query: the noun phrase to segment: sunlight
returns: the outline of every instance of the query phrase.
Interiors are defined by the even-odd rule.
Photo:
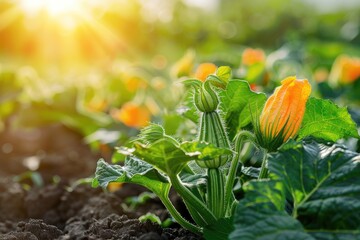
[[[30,14],[36,14],[42,11],[46,11],[49,15],[53,17],[57,17],[64,14],[72,14],[77,12],[80,11],[81,7],[80,5],[80,1],[70,0],[64,0],[60,1],[56,0],[21,0],[20,3],[21,8],[27,13]]]
[[[117,21],[110,23],[107,13],[112,9],[119,6],[121,10],[128,5],[128,0],[110,0],[106,1],[100,0],[10,0],[12,3],[2,9],[0,3],[0,49],[6,49],[10,52],[20,52],[25,56],[32,60],[33,66],[35,63],[40,67],[46,67],[49,62],[54,62],[62,69],[68,69],[77,66],[86,66],[86,63],[92,61],[105,66],[121,52],[130,51],[126,39],[127,36],[120,31],[127,31],[129,18],[133,21],[133,18],[122,14],[116,16]],[[16,28],[18,34],[15,42],[6,36],[12,35],[10,28]],[[132,12],[126,10],[127,15]],[[137,6],[136,3],[130,6]]]

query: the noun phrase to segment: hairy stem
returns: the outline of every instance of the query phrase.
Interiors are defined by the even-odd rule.
[[[232,203],[231,201],[233,194],[233,188],[237,169],[242,156],[241,155],[241,151],[243,147],[243,146],[246,141],[255,142],[255,137],[251,132],[247,131],[241,131],[236,135],[235,140],[235,153],[232,160],[226,182],[225,189],[225,205],[226,213],[227,215],[231,215],[231,207]]]
[[[224,217],[225,207],[224,181],[224,177],[220,169],[218,168],[212,168],[207,170],[208,179],[207,186],[207,204],[210,210],[215,216],[215,217],[220,218]]]
[[[171,215],[180,225],[186,229],[195,233],[200,234],[202,233],[202,228],[193,224],[189,222],[181,216],[181,215],[173,205],[167,196],[166,197],[164,196],[165,197],[160,197],[161,200]]]
[[[263,154],[264,154],[263,156],[261,168],[260,173],[258,179],[262,179],[267,177],[268,173],[267,164],[267,150],[265,149],[263,149]]]
[[[195,222],[198,225],[202,227],[203,227],[207,225],[208,225],[207,221],[199,214],[197,210],[185,201],[184,202],[192,218]]]
[[[199,214],[203,217],[204,220],[208,221],[207,224],[208,224],[212,223],[216,221],[216,217],[214,215],[207,207],[204,203],[193,194],[184,186],[182,184],[178,177],[179,176],[174,176],[170,177],[171,182],[174,188],[183,199],[195,209],[196,209]]]

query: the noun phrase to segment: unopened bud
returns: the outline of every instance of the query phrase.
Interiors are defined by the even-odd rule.
[[[219,101],[218,97],[216,93],[212,88],[210,84],[210,81],[205,81],[202,85],[195,93],[195,104],[198,110],[202,112],[212,112],[216,110],[218,106],[219,102]]]

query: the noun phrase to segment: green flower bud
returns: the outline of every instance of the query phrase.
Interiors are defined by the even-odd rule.
[[[195,104],[198,110],[202,112],[212,112],[216,110],[218,106],[219,102],[219,101],[218,97],[216,93],[212,88],[209,81],[205,81],[201,86],[195,93]]]

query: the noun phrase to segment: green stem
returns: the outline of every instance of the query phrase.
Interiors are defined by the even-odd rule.
[[[235,212],[236,208],[238,205],[238,201],[236,200],[234,201],[233,201],[232,205],[230,207],[230,216],[233,216]]]
[[[215,216],[215,217],[220,218],[224,217],[225,206],[224,185],[224,178],[222,173],[220,169],[216,168],[212,168],[207,170],[208,179],[207,184],[207,204],[210,210]]]
[[[184,202],[192,218],[195,222],[197,224],[202,227],[207,226],[205,225],[209,225],[208,224],[203,218],[197,211],[196,209],[191,206],[191,204],[188,204],[185,200]]]
[[[267,150],[265,149],[263,149],[263,154],[264,154],[263,156],[261,168],[258,179],[262,179],[267,177],[268,171],[267,166],[266,168],[267,162]]]
[[[193,224],[189,222],[181,216],[181,215],[173,205],[169,199],[168,197],[160,197],[161,200],[171,215],[180,225],[186,229],[195,233],[200,234],[202,233],[202,228]]]
[[[216,221],[216,218],[212,212],[208,209],[206,205],[193,194],[184,186],[183,186],[178,177],[179,176],[173,176],[171,177],[170,178],[171,182],[174,188],[183,199],[195,209],[196,209],[203,219],[207,221],[207,224],[210,224]]]
[[[230,169],[227,178],[225,188],[225,207],[227,215],[231,214],[231,201],[233,194],[233,188],[235,180],[236,174],[237,169],[242,156],[241,157],[241,152],[243,145],[246,141],[247,140],[253,142],[255,142],[255,137],[251,132],[247,131],[240,131],[235,138],[235,153],[233,159],[232,158]]]

